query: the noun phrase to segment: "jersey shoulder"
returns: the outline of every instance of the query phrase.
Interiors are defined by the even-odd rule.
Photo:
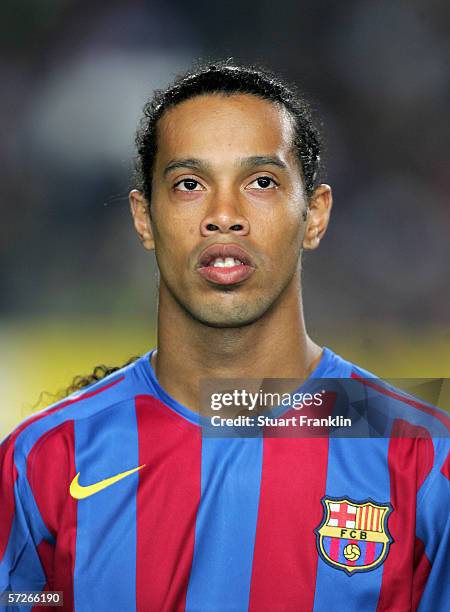
[[[423,392],[427,390],[420,380],[410,379],[396,379],[390,380],[381,378],[375,374],[355,364],[350,363],[350,383],[355,390],[359,387],[363,390],[367,402],[368,410],[376,410],[383,413],[392,422],[401,420],[417,428],[423,428],[431,437],[448,438],[450,433],[450,416],[448,412],[414,394],[414,388],[421,387]],[[439,380],[429,384],[431,394],[438,397],[440,386]]]
[[[26,418],[5,438],[1,446],[14,444],[17,453],[22,449],[27,453],[37,441],[68,421],[76,422],[103,413],[108,420],[109,409],[120,410],[121,405],[125,405],[139,395],[153,394],[145,376],[143,365],[144,360],[149,358],[150,352],[142,356],[132,363],[77,391]]]

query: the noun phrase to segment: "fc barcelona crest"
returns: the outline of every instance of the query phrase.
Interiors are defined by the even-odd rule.
[[[356,502],[346,497],[340,498],[332,498],[326,495],[322,500],[324,514],[321,524],[314,530],[317,538],[317,547],[320,555],[325,562],[335,568],[344,571],[350,576],[356,573],[374,570],[382,564],[386,558],[393,540],[388,530],[387,520],[393,509],[390,503],[381,504],[369,499],[363,502]]]

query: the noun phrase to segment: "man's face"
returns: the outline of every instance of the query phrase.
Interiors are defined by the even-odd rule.
[[[288,291],[299,291],[299,263],[304,232],[306,203],[298,163],[292,148],[293,130],[289,113],[276,105],[252,95],[209,95],[193,98],[177,105],[165,113],[159,122],[157,150],[152,184],[151,227],[161,279],[160,291],[166,291],[193,318],[207,325],[217,327],[238,327],[258,321]]]

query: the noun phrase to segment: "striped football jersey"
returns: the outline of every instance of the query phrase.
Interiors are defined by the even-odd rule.
[[[450,609],[449,431],[448,414],[386,384],[325,348],[321,360],[305,385],[320,379],[349,379],[369,392],[378,424],[382,420],[383,435],[350,437],[345,435],[216,437],[203,435],[199,415],[178,403],[160,386],[150,363],[151,351],[128,366],[26,419],[0,445],[0,591],[63,591],[65,610],[105,612],[199,612],[406,611],[438,612]]]

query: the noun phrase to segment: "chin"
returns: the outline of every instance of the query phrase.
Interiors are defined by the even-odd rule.
[[[244,327],[250,325],[258,319],[248,320],[237,320],[228,318],[224,318],[221,320],[213,319],[205,319],[197,318],[196,320],[208,327],[219,329],[235,329]]]
[[[267,307],[252,308],[247,304],[242,304],[232,307],[224,308],[223,305],[219,306],[204,306],[197,309],[189,309],[188,312],[194,319],[206,326],[216,328],[221,328],[228,329],[245,327],[258,321],[265,313]]]

